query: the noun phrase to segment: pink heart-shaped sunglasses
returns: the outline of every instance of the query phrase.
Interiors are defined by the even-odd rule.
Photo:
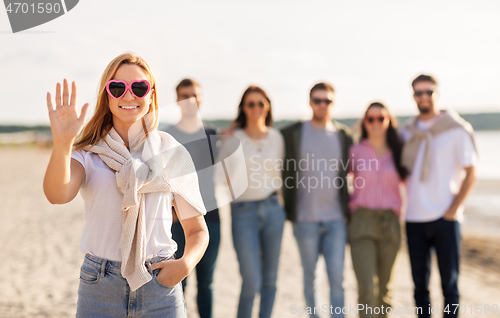
[[[128,89],[135,97],[140,98],[144,98],[148,94],[151,89],[151,84],[146,80],[134,80],[128,84],[122,80],[109,80],[106,86],[106,89],[109,95],[116,99],[122,98],[126,93]]]

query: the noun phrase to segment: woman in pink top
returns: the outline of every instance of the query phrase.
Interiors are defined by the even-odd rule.
[[[354,189],[349,205],[352,215],[348,228],[348,237],[351,248],[351,255],[354,269],[358,282],[359,299],[358,303],[364,306],[363,310],[359,312],[361,318],[377,316],[386,316],[391,312],[390,295],[390,280],[393,267],[400,244],[400,229],[399,218],[401,211],[402,201],[400,193],[400,186],[408,173],[400,164],[402,143],[396,129],[397,123],[383,104],[377,102],[370,105],[361,124],[362,134],[360,143],[352,147],[350,151],[350,171],[354,178]],[[378,276],[378,293],[374,283],[374,276]]]

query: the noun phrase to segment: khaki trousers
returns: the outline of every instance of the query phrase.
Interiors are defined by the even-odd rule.
[[[397,254],[400,246],[401,236],[401,230],[398,216],[391,210],[375,210],[364,208],[359,208],[352,214],[348,229],[348,239],[350,244],[353,267],[357,278],[359,295],[358,304],[363,305],[363,310],[359,311],[360,318],[387,317],[387,307],[391,307],[391,291],[390,289],[391,277]]]

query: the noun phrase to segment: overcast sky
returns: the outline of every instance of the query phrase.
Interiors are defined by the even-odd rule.
[[[113,1],[81,0],[77,6],[62,17],[27,31],[12,34],[6,11],[0,7],[0,124],[48,124],[45,102],[46,91],[54,92],[56,82],[66,78],[76,81],[79,88],[79,107],[87,101],[94,105],[99,78],[107,64],[117,55],[130,50],[144,57],[155,73],[163,120],[173,120],[178,112],[175,106],[165,107],[174,101],[174,87],[183,77],[192,77],[202,84],[205,102],[201,111],[204,118],[234,118],[240,97],[247,85],[256,84],[265,89],[271,97],[275,119],[309,118],[308,91],[314,83],[325,80],[332,83],[336,90],[334,117],[359,117],[371,101],[378,100],[387,104],[396,116],[416,114],[410,83],[415,76],[423,72],[433,74],[440,83],[440,107],[452,107],[463,113],[500,112],[500,1],[371,1],[200,1],[196,4],[179,1]]]

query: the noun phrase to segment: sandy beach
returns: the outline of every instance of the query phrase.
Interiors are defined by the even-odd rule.
[[[79,194],[71,203],[61,206],[51,205],[44,196],[42,189],[43,175],[50,156],[50,150],[30,148],[0,148],[0,199],[2,203],[0,229],[0,318],[49,317],[75,317],[77,294],[79,280],[79,270],[84,256],[78,249],[81,232],[85,221],[83,202]],[[483,197],[500,191],[500,181],[479,181],[467,205],[465,221],[463,227],[463,243],[460,284],[463,317],[500,317],[500,250],[499,237],[500,216],[494,214],[500,207],[494,204],[486,207],[492,213],[482,211]],[[278,318],[297,317],[308,317],[304,314],[294,313],[294,308],[305,307],[302,291],[302,271],[296,243],[291,230],[291,224],[286,222],[280,261],[277,293],[273,316]],[[222,238],[215,279],[215,317],[235,317],[241,282],[231,236],[229,210],[227,206],[221,210],[222,228]],[[401,308],[403,314],[393,314],[393,317],[415,317],[416,315],[403,313],[413,307],[413,287],[405,241],[398,257],[394,281],[394,309]],[[357,288],[348,248],[346,248],[345,281],[346,307],[353,306],[357,303]],[[198,317],[195,299],[195,280],[190,276],[185,296],[189,318]],[[431,295],[434,306],[442,306],[441,288],[436,265],[434,260],[431,282]],[[323,260],[320,261],[319,279],[323,292],[319,299],[319,305],[327,303],[328,290]],[[497,305],[498,314],[485,314],[486,305]],[[258,306],[254,306],[254,316],[257,317]],[[357,315],[347,314],[349,318]]]

